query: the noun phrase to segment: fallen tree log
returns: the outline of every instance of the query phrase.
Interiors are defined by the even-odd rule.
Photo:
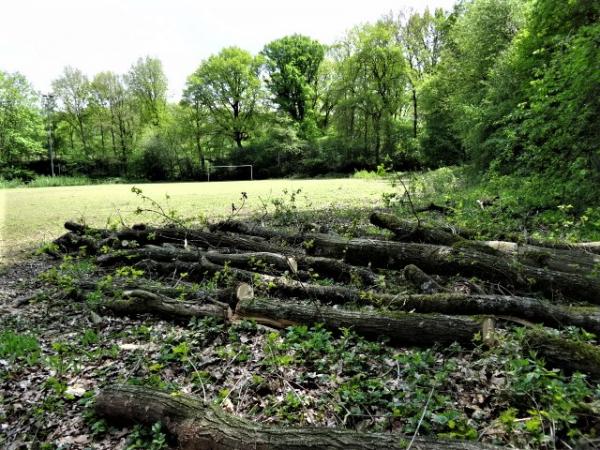
[[[336,331],[342,328],[351,328],[360,335],[377,338],[386,337],[396,344],[422,346],[429,346],[435,344],[448,344],[456,342],[469,346],[476,332],[481,331],[481,321],[466,317],[449,316],[440,314],[422,314],[399,312],[381,312],[353,311],[320,305],[313,302],[304,302],[284,301],[276,299],[255,298],[240,301],[235,310],[234,318],[252,320],[262,324],[278,328],[283,328],[295,324],[310,324],[323,323],[325,327]]]
[[[228,272],[229,276],[238,281],[253,284],[258,282],[258,289],[268,295],[318,301],[325,304],[342,305],[351,303],[359,305],[375,305],[398,310],[422,313],[433,313],[463,315],[485,315],[510,316],[556,328],[572,325],[580,327],[594,333],[600,334],[600,312],[594,308],[571,308],[535,298],[503,295],[471,295],[443,292],[433,294],[397,295],[365,291],[343,286],[324,286],[281,277],[262,275],[240,269],[230,268]],[[206,261],[190,264],[175,262],[170,263],[145,260],[135,265],[145,270],[171,277],[186,273],[186,280],[199,281],[206,279],[208,275],[221,271],[223,267]],[[229,297],[225,302],[232,304],[233,299]]]
[[[227,264],[236,268],[270,274],[281,274],[287,271],[294,274],[301,270],[307,272],[312,270],[312,276],[326,277],[344,283],[358,281],[367,286],[375,285],[376,281],[376,276],[371,270],[361,267],[352,266],[341,261],[329,258],[302,256],[293,257],[270,252],[231,253],[207,252],[195,247],[183,248],[149,245],[138,248],[119,251],[101,255],[95,259],[100,266],[110,266],[122,263],[131,264],[143,260],[152,260],[164,262],[184,261],[194,263],[200,263],[203,257],[209,262],[223,266]],[[304,274],[304,278],[308,278],[308,274]]]
[[[247,285],[241,285],[235,292],[237,303],[234,315],[228,304],[215,301],[209,304],[201,304],[191,301],[174,300],[158,294],[142,290],[125,291],[123,299],[105,302],[103,306],[115,313],[128,315],[153,314],[159,317],[180,320],[188,320],[192,318],[212,317],[226,322],[244,319],[277,328],[284,328],[291,325],[323,323],[326,328],[336,331],[342,328],[351,328],[357,333],[366,337],[389,338],[394,344],[423,346],[456,342],[469,346],[476,332],[486,333],[485,328],[486,321],[466,317],[435,314],[351,311],[324,306],[309,302],[297,302],[275,299],[255,298],[252,289]],[[526,348],[536,351],[550,366],[570,371],[580,371],[589,375],[596,380],[600,380],[600,347],[555,336],[540,330],[528,330],[524,341]],[[453,302],[443,295],[429,296],[406,297],[402,307],[413,310],[420,308],[424,312],[440,312],[440,304],[449,305],[444,312],[451,313],[456,309],[463,311],[465,301],[478,308],[477,303],[490,306],[490,296],[468,297],[454,296]],[[562,312],[550,309],[546,314],[559,316]],[[587,328],[597,332],[600,328],[596,316],[595,327]],[[536,312],[532,311],[534,315],[545,309],[540,304]],[[505,311],[510,312],[510,307]]]
[[[600,335],[600,310],[593,308],[580,308],[557,305],[535,298],[500,295],[468,295],[456,293],[442,292],[431,294],[407,294],[397,295],[365,291],[343,286],[325,286],[302,282],[288,278],[254,274],[250,272],[237,269],[230,269],[230,275],[239,281],[249,283],[258,283],[257,289],[270,296],[318,301],[330,305],[342,305],[349,304],[378,306],[393,310],[422,313],[435,313],[451,315],[483,315],[508,316],[556,328],[567,326],[577,326]],[[220,267],[166,263],[145,261],[145,268],[152,264],[151,270],[170,275],[179,274],[181,270],[189,270],[187,278],[194,282],[205,278],[207,269],[212,274]],[[209,292],[200,291],[188,300],[194,304],[211,302],[226,303],[235,308],[237,301],[233,287]],[[176,289],[160,288],[163,290],[151,289],[157,295],[183,309],[183,304],[180,300],[170,299],[169,295],[178,296],[182,293]],[[135,306],[126,304],[123,309],[131,308],[133,313]],[[140,291],[140,286],[136,289],[125,287],[130,291]]]
[[[196,318],[213,317],[222,320],[226,320],[231,314],[227,304],[221,304],[215,301],[211,304],[200,304],[196,302],[187,300],[176,300],[154,293],[144,290],[137,289],[123,292],[125,299],[113,300],[103,303],[103,306],[115,313],[128,315],[137,314],[153,314],[165,318],[181,319],[188,320],[192,318]]]
[[[426,450],[474,450],[495,448],[483,444],[455,440],[445,441],[419,437],[413,439],[409,436],[393,433],[370,433],[331,428],[301,428],[268,426],[228,414],[218,407],[184,394],[173,395],[148,388],[136,386],[121,385],[104,388],[96,398],[94,406],[95,413],[100,417],[119,423],[139,423],[151,425],[157,422],[163,423],[168,431],[177,441],[178,448],[185,450],[208,449],[219,450],[248,449],[264,450],[353,449],[406,449],[412,439],[411,448]]]
[[[486,281],[505,283],[526,290],[537,290],[552,298],[559,294],[569,299],[600,304],[600,278],[596,275],[586,275],[562,272],[525,265],[503,255],[493,255],[472,249],[428,244],[407,243],[367,239],[347,239],[323,235],[312,237],[311,246],[306,250],[312,255],[333,258],[342,258],[349,264],[399,270],[412,263],[428,273],[450,276],[456,275],[475,276]]]
[[[579,342],[559,336],[555,336],[540,330],[530,330],[526,332],[524,342],[526,347],[541,356],[549,366],[562,369],[570,373],[577,371],[587,374],[595,381],[600,381],[600,347],[583,342]]]
[[[248,223],[235,220],[226,220],[213,225],[210,228],[212,232],[224,231],[260,237],[267,240],[277,240],[285,242],[292,245],[299,245],[303,243],[305,239],[304,234],[296,234]]]
[[[596,334],[600,334],[600,310],[596,308],[573,308],[560,305],[555,305],[543,300],[533,298],[497,295],[469,295],[450,293],[427,294],[394,296],[388,294],[381,294],[374,296],[374,300],[387,308],[422,313],[438,313],[450,315],[488,315],[513,317],[526,320],[530,322],[543,324],[549,327],[559,328],[567,326],[578,326]]]
[[[422,292],[428,294],[430,294],[445,291],[445,289],[430,276],[425,273],[418,267],[412,264],[408,264],[403,270],[402,273],[405,279],[412,284]]]
[[[241,236],[235,236],[223,233],[213,233],[195,229],[187,229],[179,227],[164,227],[160,228],[146,227],[139,227],[135,229],[127,229],[110,233],[105,230],[94,229],[68,221],[64,226],[73,231],[72,234],[82,236],[96,235],[104,239],[116,238],[120,241],[135,241],[140,245],[170,243],[184,246],[188,244],[203,248],[223,248],[227,247],[239,250],[282,253],[283,248],[267,243],[262,240],[252,239]],[[293,252],[294,248],[287,251]]]
[[[377,227],[389,230],[394,234],[395,239],[402,241],[419,242],[446,245],[451,245],[457,242],[465,240],[465,237],[461,236],[458,230],[454,230],[449,227],[435,227],[422,223],[418,223],[401,219],[392,214],[387,213],[373,212],[369,218],[370,222]]]
[[[441,245],[460,245],[461,249],[465,247],[490,253],[490,249],[515,257],[522,264],[538,267],[545,267],[553,270],[572,273],[590,272],[600,265],[600,256],[574,249],[570,251],[504,241],[477,241],[468,239],[472,234],[460,229],[454,229],[448,226],[434,226],[401,219],[392,214],[375,212],[370,215],[370,220],[373,225],[386,229],[393,232],[395,240],[406,242],[417,242]]]

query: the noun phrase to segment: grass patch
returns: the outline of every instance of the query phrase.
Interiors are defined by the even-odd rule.
[[[5,179],[0,176],[0,189],[19,188],[61,187],[70,186],[79,186],[101,184],[117,184],[132,183],[132,180],[116,177],[98,179],[85,176],[38,176],[29,181],[24,181],[18,178],[10,179]],[[142,180],[141,182],[146,182]]]
[[[595,241],[600,240],[600,206],[581,203],[577,199],[567,200],[562,187],[553,181],[537,176],[532,176],[527,178],[508,175],[482,176],[474,174],[467,168],[444,168],[416,175],[402,174],[403,181],[408,185],[414,202],[419,205],[427,205],[431,202],[452,208],[453,213],[442,218],[434,214],[429,217],[434,220],[441,220],[475,231],[480,239],[499,239],[521,241],[531,238],[542,240],[575,242],[585,240]],[[409,203],[399,193],[386,197],[387,205],[396,208],[398,214],[408,218],[413,217]]]
[[[14,361],[19,358],[26,358],[28,362],[33,363],[38,359],[40,352],[40,346],[36,338],[27,334],[18,334],[12,331],[4,331],[0,333],[0,358],[5,358],[9,360]]]
[[[4,189],[0,191],[0,261],[14,259],[26,248],[53,239],[64,232],[63,223],[68,220],[83,220],[90,226],[103,227],[110,223],[120,223],[121,218],[130,224],[145,220],[156,220],[156,216],[135,216],[135,209],[145,206],[141,199],[131,192],[132,184],[107,184],[103,185]],[[355,179],[321,179],[317,180],[273,180],[197,183],[164,183],[136,185],[148,196],[185,217],[214,219],[227,216],[231,211],[231,203],[239,203],[240,193],[245,191],[248,197],[243,213],[260,212],[267,206],[272,213],[274,199],[280,198],[283,191],[294,192],[301,188],[301,195],[296,197],[295,208],[302,210],[332,207],[338,209],[356,207],[373,207],[381,204],[382,193],[391,190],[389,183],[376,181]]]

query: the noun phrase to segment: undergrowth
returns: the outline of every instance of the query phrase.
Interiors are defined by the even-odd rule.
[[[440,220],[474,231],[479,239],[500,239],[524,241],[530,238],[546,241],[558,241],[573,242],[585,240],[600,240],[600,203],[589,204],[573,195],[577,188],[556,183],[551,179],[533,175],[528,177],[505,175],[476,175],[467,168],[444,168],[424,173],[410,174],[397,174],[396,179],[400,178],[406,181],[416,203],[423,206],[432,203],[450,208],[451,213],[443,217],[433,214],[428,216],[433,220]],[[384,201],[399,214],[409,218],[413,215],[407,203],[402,201],[401,188],[396,181],[397,193],[385,196]]]

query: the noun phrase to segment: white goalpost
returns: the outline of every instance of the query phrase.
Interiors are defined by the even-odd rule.
[[[232,168],[245,167],[249,167],[250,169],[250,180],[253,181],[253,165],[214,165],[208,164],[207,175],[207,181],[210,182],[210,178],[211,172],[213,168]]]

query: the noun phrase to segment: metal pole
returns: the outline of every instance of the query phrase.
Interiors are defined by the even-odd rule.
[[[253,167],[254,166],[250,165],[251,181],[253,181]]]

